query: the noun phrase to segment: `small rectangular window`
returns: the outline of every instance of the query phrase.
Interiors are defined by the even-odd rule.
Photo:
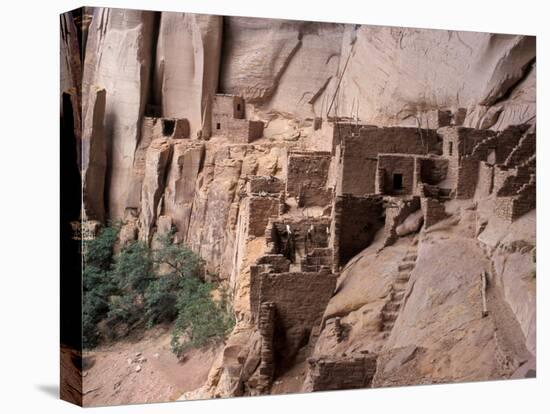
[[[174,132],[175,126],[175,120],[165,119],[162,122],[162,129],[163,135],[167,137],[171,136]]]
[[[452,156],[453,152],[453,142],[449,142],[448,148],[449,156]]]
[[[221,129],[221,124],[219,123],[216,124],[216,129],[219,130]]]
[[[240,104],[237,104],[237,111],[240,111],[241,109],[241,108]]]

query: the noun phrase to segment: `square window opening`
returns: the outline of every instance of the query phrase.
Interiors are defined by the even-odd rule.
[[[175,120],[163,120],[162,123],[162,131],[163,135],[168,137],[172,135],[174,131],[175,127]]]

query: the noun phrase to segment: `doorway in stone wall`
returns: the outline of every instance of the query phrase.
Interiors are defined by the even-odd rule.
[[[393,176],[393,190],[399,191],[403,189],[403,175],[398,173],[394,173]]]

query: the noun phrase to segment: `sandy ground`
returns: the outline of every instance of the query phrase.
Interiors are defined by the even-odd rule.
[[[155,328],[147,332],[140,340],[126,340],[103,346],[84,353],[83,406],[97,406],[174,401],[183,393],[198,388],[205,382],[214,358],[219,348],[195,349],[188,352],[185,359],[180,362],[170,349],[170,330],[166,328]]]

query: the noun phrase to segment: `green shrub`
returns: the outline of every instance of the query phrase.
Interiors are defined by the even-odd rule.
[[[188,248],[172,243],[173,232],[170,233],[162,236],[158,240],[160,247],[153,252],[155,267],[156,279],[150,283],[144,295],[145,305],[145,313],[148,326],[152,326],[158,323],[174,321],[178,313],[177,304],[179,292],[181,288],[181,280],[189,278],[199,279],[202,267],[202,259]]]
[[[153,262],[150,250],[144,242],[136,241],[123,248],[119,254],[115,258],[112,270],[112,278],[118,286],[121,291],[134,291],[140,293],[144,293],[150,283],[155,279],[155,275],[153,271]]]
[[[229,333],[234,325],[234,319],[232,314],[227,308],[226,294],[222,294],[222,299],[218,304],[212,299],[211,292],[213,288],[212,284],[202,282],[195,278],[185,278],[181,280],[177,304],[178,314],[172,335],[171,345],[174,353],[180,357],[188,349],[194,347],[200,347],[219,340]]]
[[[109,270],[113,253],[113,248],[118,236],[120,228],[120,224],[115,224],[115,225],[102,228],[96,238],[89,240],[83,240],[84,250],[84,263],[94,265],[104,270]]]
[[[97,327],[100,321],[105,320],[110,329],[108,337],[125,335],[135,328],[144,326],[151,327],[160,323],[167,323],[175,321],[172,339],[172,350],[179,355],[190,347],[202,346],[223,337],[232,329],[234,322],[231,314],[228,309],[225,293],[219,302],[214,301],[211,295],[214,286],[201,280],[203,263],[199,256],[187,248],[173,243],[173,232],[158,238],[159,247],[153,251],[143,242],[136,241],[123,248],[118,255],[113,256],[113,247],[118,235],[118,227],[105,227],[96,238],[86,245],[86,266],[84,272],[84,306],[83,335],[86,348],[96,346],[100,336]]]
[[[106,317],[109,310],[109,297],[118,291],[116,285],[113,281],[110,272],[111,263],[113,255],[113,248],[118,235],[119,226],[106,227],[101,230],[95,239],[83,241],[83,307],[82,311],[83,325],[83,345],[87,348],[96,346],[99,335],[97,328],[97,323],[101,320]]]
[[[178,278],[194,277],[199,278],[203,265],[202,259],[190,249],[173,243],[174,231],[162,236],[158,239],[160,247],[154,251],[154,261],[158,271],[165,275],[169,275]]]

